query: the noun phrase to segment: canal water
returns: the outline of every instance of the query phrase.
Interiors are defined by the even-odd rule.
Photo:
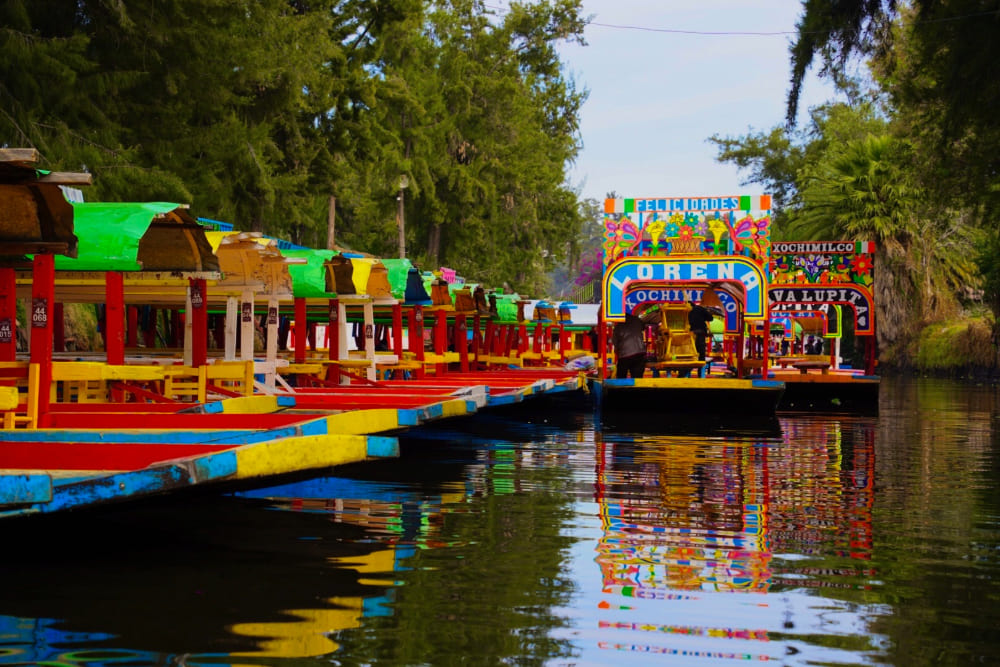
[[[1000,428],[997,387],[947,381],[885,380],[878,417],[803,415],[746,423],[721,419],[596,422],[591,414],[500,412],[440,425],[404,439],[401,459],[338,469],[338,475],[228,495],[192,495],[32,521],[0,522],[0,665],[700,665],[766,662],[784,665],[1000,665]]]

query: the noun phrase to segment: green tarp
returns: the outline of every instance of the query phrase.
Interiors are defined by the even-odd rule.
[[[289,249],[281,251],[283,256],[290,258],[303,258],[307,260],[307,264],[290,264],[288,268],[293,282],[293,293],[295,298],[334,298],[335,295],[326,291],[326,270],[324,264],[337,253],[330,250],[306,249]]]
[[[139,271],[144,269],[137,260],[140,240],[146,232],[154,217],[178,209],[180,204],[161,202],[143,202],[139,203],[73,203],[74,215],[74,232],[79,241],[76,258],[56,256],[55,265],[56,270],[75,271]]]
[[[386,267],[393,297],[401,301],[405,300],[405,293],[409,270],[413,265],[409,259],[386,259],[384,258],[380,260]]]

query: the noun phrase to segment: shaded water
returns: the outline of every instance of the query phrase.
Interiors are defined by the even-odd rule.
[[[1000,444],[997,389],[946,381],[885,381],[879,417],[793,416],[752,424],[666,422],[658,431],[637,432],[630,424],[596,427],[590,415],[517,416],[505,412],[442,425],[405,440],[401,460],[354,466],[330,476],[233,496],[202,495],[0,525],[0,665],[336,664],[707,665],[759,660],[790,665],[931,665],[1000,664]]]

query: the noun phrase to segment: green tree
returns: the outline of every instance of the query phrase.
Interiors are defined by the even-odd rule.
[[[877,251],[876,292],[880,345],[904,364],[908,338],[924,324],[954,313],[961,290],[976,283],[976,274],[970,259],[976,237],[962,216],[936,205],[920,186],[913,145],[892,133],[892,124],[869,102],[828,104],[811,110],[811,126],[798,130],[783,128],[745,138],[712,138],[720,148],[719,159],[751,170],[753,181],[779,185],[786,203],[776,221],[776,238],[803,240],[851,239],[876,241]]]
[[[564,74],[553,45],[561,39],[580,39],[579,0],[555,0],[513,5],[500,16],[477,0],[261,0],[248,5],[221,0],[176,0],[172,2],[13,0],[0,6],[0,110],[0,143],[39,148],[52,168],[91,171],[96,179],[87,197],[99,200],[168,200],[190,203],[198,214],[312,245],[325,245],[328,201],[336,197],[338,241],[375,254],[394,256],[397,247],[395,218],[402,174],[411,182],[404,196],[408,253],[422,264],[452,266],[470,278],[495,285],[508,282],[520,290],[542,291],[548,270],[561,258],[582,221],[575,194],[565,186],[565,169],[579,148],[578,115],[584,96]]]
[[[376,139],[369,148],[354,155],[359,194],[344,213],[346,242],[388,254],[395,251],[395,208],[400,174],[408,175],[409,187],[404,194],[408,255],[423,267],[451,266],[470,279],[492,285],[508,284],[519,291],[544,292],[546,275],[565,254],[567,239],[574,237],[583,221],[574,194],[565,184],[566,166],[578,151],[578,112],[585,95],[563,76],[554,45],[559,39],[578,38],[583,28],[577,0],[515,5],[502,17],[485,12],[479,2],[452,0],[430,3],[416,30],[400,24],[380,54],[372,113],[366,117],[366,132]]]
[[[840,73],[853,55],[867,56],[891,104],[894,133],[905,137],[913,151],[914,177],[929,202],[933,202],[933,215],[956,221],[955,231],[962,225],[981,226],[978,261],[985,282],[986,300],[993,309],[995,323],[1000,312],[1000,246],[996,226],[988,224],[1000,209],[1000,131],[993,111],[1000,100],[1000,81],[995,74],[1000,45],[994,38],[1000,21],[1000,3],[995,0],[915,0],[907,5],[893,0],[851,0],[832,4],[818,0],[805,0],[797,41],[792,50],[792,82],[788,102],[788,119],[794,118],[804,76],[817,54],[823,58],[823,74]],[[931,243],[949,243],[962,234],[946,233],[924,241]],[[976,285],[971,278],[966,288]]]

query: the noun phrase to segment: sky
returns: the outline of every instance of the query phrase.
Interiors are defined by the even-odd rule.
[[[802,8],[800,0],[583,0],[583,16],[593,17],[584,34],[588,45],[564,44],[559,49],[566,73],[590,93],[581,113],[582,150],[569,175],[571,188],[579,189],[583,197],[601,200],[612,190],[625,197],[720,196],[738,194],[764,194],[759,185],[740,186],[745,176],[733,165],[716,163],[717,150],[709,136],[738,137],[783,125],[790,74],[789,49]],[[807,108],[834,97],[829,85],[810,74],[801,95],[799,123],[805,122]]]

